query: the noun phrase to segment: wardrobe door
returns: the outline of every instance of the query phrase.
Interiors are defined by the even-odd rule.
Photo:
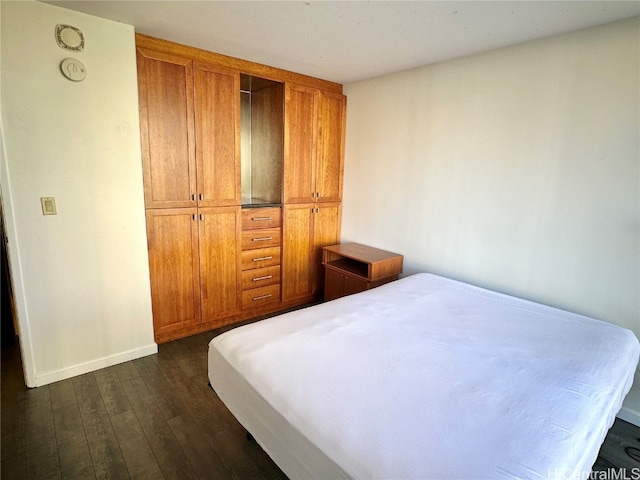
[[[154,329],[156,337],[200,323],[200,286],[198,252],[198,227],[195,208],[182,208],[180,209],[155,209],[146,211],[148,244]]]
[[[313,235],[314,204],[285,204],[283,208],[282,266],[282,301],[285,302],[311,296],[314,291],[314,281],[313,254],[314,250]]]
[[[239,313],[241,305],[240,286],[240,280],[242,253],[239,239],[241,235],[241,210],[239,206],[235,207],[198,208],[199,251],[200,267],[202,322],[206,323]]]
[[[342,198],[342,184],[344,164],[344,146],[346,97],[342,94],[322,93],[320,105],[319,133],[316,171],[316,202],[340,202]]]
[[[316,189],[315,170],[317,147],[317,126],[320,92],[315,89],[286,83],[285,92],[285,139],[284,162],[284,203],[303,203],[314,202]]]
[[[321,289],[324,283],[321,266],[322,254],[322,247],[337,244],[340,236],[341,206],[338,202],[331,204],[288,204],[283,207],[282,283],[282,302],[313,297]]]
[[[167,208],[195,206],[196,180],[193,111],[193,83],[192,60],[174,55],[137,48],[137,56],[141,141],[145,202],[146,208]]]
[[[314,209],[313,222],[313,246],[311,266],[312,290],[315,293],[324,288],[324,270],[321,265],[322,259],[322,247],[339,244],[340,240],[341,212],[341,204],[337,203],[325,204],[318,203]]]
[[[195,107],[197,178],[198,206],[241,205],[240,188],[240,72],[197,61],[194,66],[194,99]]]

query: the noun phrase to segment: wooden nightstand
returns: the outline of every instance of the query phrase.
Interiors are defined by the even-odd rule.
[[[325,270],[325,283],[324,300],[326,301],[370,289],[395,280],[402,271],[403,259],[402,255],[355,243],[349,243],[323,247],[323,263]]]

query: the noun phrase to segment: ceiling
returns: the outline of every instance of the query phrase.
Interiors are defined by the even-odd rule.
[[[48,3],[133,25],[137,32],[341,83],[348,83],[539,38],[589,27],[640,15],[640,1],[371,1],[137,1],[47,0]]]

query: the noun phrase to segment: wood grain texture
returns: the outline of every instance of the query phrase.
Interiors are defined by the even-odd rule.
[[[155,334],[162,334],[200,323],[200,298],[198,226],[195,207],[184,209],[147,209],[147,230],[151,284],[152,308]]]
[[[195,206],[194,196],[196,187],[193,105],[193,86],[192,59],[138,48],[137,53],[139,102],[144,187],[146,208],[166,208]]]
[[[285,110],[284,149],[284,203],[306,203],[313,202],[315,198],[317,141],[318,135],[318,120],[320,101],[320,92],[315,89],[298,85],[287,84],[285,88]]]
[[[281,207],[264,207],[262,208],[247,208],[242,210],[242,227],[243,231],[250,230],[279,227],[281,226]]]
[[[200,208],[198,213],[201,302],[202,320],[208,322],[239,313],[240,309],[240,293],[241,251],[239,241],[241,230],[241,208],[237,207]]]
[[[242,231],[242,251],[260,248],[277,247],[281,246],[281,227],[268,229],[252,230]]]
[[[340,237],[341,203],[310,204],[285,204],[283,210],[283,242],[282,281],[282,302],[290,301],[300,298],[308,298],[317,294],[322,288],[324,284],[324,276],[321,268],[322,252],[322,247],[337,243]]]
[[[194,89],[198,206],[238,205],[241,203],[240,165],[240,73],[236,70],[232,70],[201,62],[194,62]]]
[[[279,265],[270,267],[248,270],[242,272],[242,290],[248,290],[267,285],[278,284],[280,283],[281,275],[280,276],[281,268]]]
[[[342,198],[342,189],[344,169],[344,146],[346,122],[346,97],[342,95],[323,92],[321,96],[318,142],[318,146],[316,174],[316,202],[339,202]]]
[[[305,204],[286,204],[283,208],[283,221],[282,288],[282,301],[294,301],[299,298],[309,297],[314,294],[314,287],[312,267],[314,203]]]

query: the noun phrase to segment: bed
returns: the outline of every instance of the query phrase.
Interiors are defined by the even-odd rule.
[[[605,436],[631,386],[640,353],[640,345],[633,332],[614,325],[423,272],[368,291],[230,330],[214,338],[209,345],[208,369],[211,386],[232,413],[290,478],[471,479],[566,479],[587,478]]]

